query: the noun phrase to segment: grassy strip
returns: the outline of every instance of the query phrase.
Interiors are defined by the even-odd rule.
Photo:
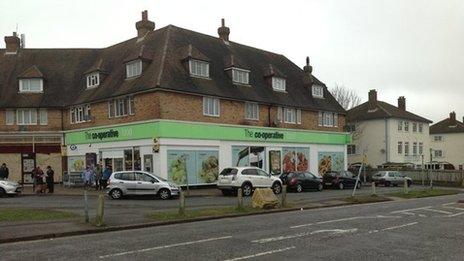
[[[343,201],[350,203],[354,203],[358,204],[369,203],[380,202],[389,201],[392,199],[388,199],[388,198],[376,195],[358,195],[360,196],[348,197],[343,199]]]
[[[238,208],[234,207],[219,207],[215,208],[195,209],[186,209],[184,214],[180,214],[177,210],[166,211],[162,212],[154,212],[146,217],[159,221],[177,220],[190,219],[202,217],[211,217],[228,215],[239,214],[243,214],[255,212],[265,212],[265,210],[260,209],[256,209],[249,207]]]
[[[58,211],[53,210],[37,209],[32,209],[10,208],[0,209],[0,222],[7,222],[26,221],[30,221],[53,220],[73,218],[77,216],[77,215],[73,213]]]
[[[390,196],[398,197],[403,198],[409,199],[412,198],[419,198],[430,197],[448,195],[452,195],[460,193],[461,192],[457,190],[439,189],[434,189],[432,190],[428,189],[426,190],[417,190],[411,191],[410,190],[408,194],[406,194],[402,192],[398,192],[387,194]]]

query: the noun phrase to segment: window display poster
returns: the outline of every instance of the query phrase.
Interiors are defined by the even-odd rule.
[[[333,171],[340,171],[344,170],[345,167],[344,154],[343,152],[319,152],[318,155],[318,166],[319,174],[322,175],[328,172]]]
[[[282,164],[283,172],[286,173],[297,171],[305,171],[309,170],[309,148],[299,148],[285,147],[282,149],[283,155],[283,160]]]
[[[179,150],[168,150],[168,180],[180,185],[189,184],[198,184],[213,183],[217,181],[219,169],[218,166],[218,151],[201,151]]]
[[[70,172],[83,172],[83,171],[85,168],[85,157],[83,156],[69,156],[68,159],[68,167]]]
[[[245,146],[233,146],[232,149],[232,165],[238,167],[249,166],[249,156],[248,158],[249,151],[249,147]]]
[[[270,172],[272,175],[276,175],[281,174],[281,151],[274,150],[270,150],[269,153],[269,168]]]

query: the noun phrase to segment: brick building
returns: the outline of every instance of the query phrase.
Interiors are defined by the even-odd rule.
[[[149,21],[145,10],[140,21],[136,23],[137,37],[103,49],[23,49],[17,35],[5,37],[6,49],[0,49],[0,161],[7,161],[17,180],[25,170],[21,170],[21,154],[35,159],[35,164],[45,165],[49,162],[57,168],[71,172],[81,172],[83,167],[101,160],[115,170],[147,170],[180,184],[205,184],[214,182],[220,169],[232,165],[255,165],[275,174],[294,169],[317,172],[321,169],[342,169],[346,167],[346,146],[350,138],[343,130],[345,122],[345,112],[332,96],[325,85],[313,76],[308,57],[303,70],[282,55],[243,45],[229,40],[230,29],[223,24],[218,29],[219,37],[213,37],[171,25],[155,30],[155,22]]]

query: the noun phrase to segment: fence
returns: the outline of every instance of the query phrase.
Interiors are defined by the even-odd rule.
[[[63,186],[66,187],[74,187],[83,186],[84,184],[83,178],[82,177],[82,173],[78,172],[69,172],[65,171],[64,173],[63,171]]]
[[[429,173],[429,170],[399,170],[400,172],[413,179],[414,183],[419,184],[423,182],[427,184],[432,180],[434,184],[439,184],[457,186],[464,186],[464,171],[460,170],[431,170]],[[372,182],[372,175],[383,170],[372,170],[374,169],[365,171],[366,177],[366,182]],[[364,181],[364,171],[361,174],[361,180]]]

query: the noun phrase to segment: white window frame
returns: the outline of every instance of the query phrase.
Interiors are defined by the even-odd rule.
[[[354,144],[348,144],[347,147],[347,154],[350,155],[355,155],[356,153],[356,145]]]
[[[443,151],[441,150],[434,150],[434,157],[437,158],[442,158],[443,156]]]
[[[412,125],[412,132],[418,132],[418,127],[416,122],[413,122]]]
[[[418,124],[418,129],[421,134],[423,131],[423,124],[421,123]]]
[[[70,120],[71,124],[77,124],[91,121],[91,108],[90,104],[85,104],[83,105],[75,106],[70,108]]]
[[[318,126],[323,126],[323,113],[324,112],[320,111],[318,113]]]
[[[272,77],[272,86],[273,90],[277,91],[281,91],[285,92],[286,90],[286,80],[285,78],[277,77]]]
[[[22,79],[19,79],[19,92],[22,93],[42,93],[43,91],[43,79],[41,78],[26,78]],[[39,90],[31,90],[31,83],[37,81],[39,82]]]
[[[407,157],[409,154],[409,142],[405,142],[404,145],[404,153]]]
[[[323,112],[323,126],[328,127],[333,127],[334,125],[334,117],[332,112]]]
[[[313,85],[312,88],[312,96],[316,98],[324,98],[324,91],[323,86],[319,85]]]
[[[292,108],[284,108],[283,111],[283,117],[284,123],[292,124],[296,124],[296,110]]]
[[[100,82],[100,73],[98,72],[95,72],[91,73],[86,76],[87,82],[87,88],[91,88],[98,87]]]
[[[277,107],[277,121],[281,123],[283,122],[283,108],[281,107]]]
[[[126,63],[126,77],[127,79],[136,77],[141,75],[142,73],[142,61],[140,60],[137,60],[133,61]]]
[[[232,68],[232,81],[235,83],[248,85],[249,83],[249,75],[250,71],[248,70],[241,69],[237,68]]]
[[[403,121],[402,120],[398,120],[398,131],[402,131],[403,129]]]
[[[37,109],[26,108],[16,109],[16,115],[17,125],[37,125]],[[28,117],[28,121],[26,121],[26,116]]]
[[[259,120],[259,107],[258,103],[246,102],[245,105],[245,119],[250,120]]]
[[[397,149],[398,154],[403,154],[403,142],[399,141],[401,142],[398,142]]]
[[[48,123],[48,114],[47,110],[48,109],[42,108],[40,109],[39,110],[38,116],[39,118],[39,124],[42,125],[47,125]]]
[[[423,155],[423,142],[419,142],[418,153],[419,155]]]
[[[418,150],[417,144],[418,146],[417,142],[413,142],[412,156],[413,155],[418,155],[417,151],[418,152],[417,148]]]
[[[404,130],[405,132],[409,132],[409,122],[408,121],[404,121]]]
[[[203,97],[203,115],[206,116],[215,117],[219,117],[220,115],[220,102],[218,98],[208,97]]]
[[[434,135],[434,141],[437,142],[442,142],[443,140],[443,136],[439,135]]]
[[[190,59],[189,62],[189,72],[191,76],[206,78],[209,78],[209,63],[204,61],[194,59]]]
[[[5,109],[5,124],[8,125],[14,125],[15,121],[15,110],[11,109],[7,109],[6,111]]]

